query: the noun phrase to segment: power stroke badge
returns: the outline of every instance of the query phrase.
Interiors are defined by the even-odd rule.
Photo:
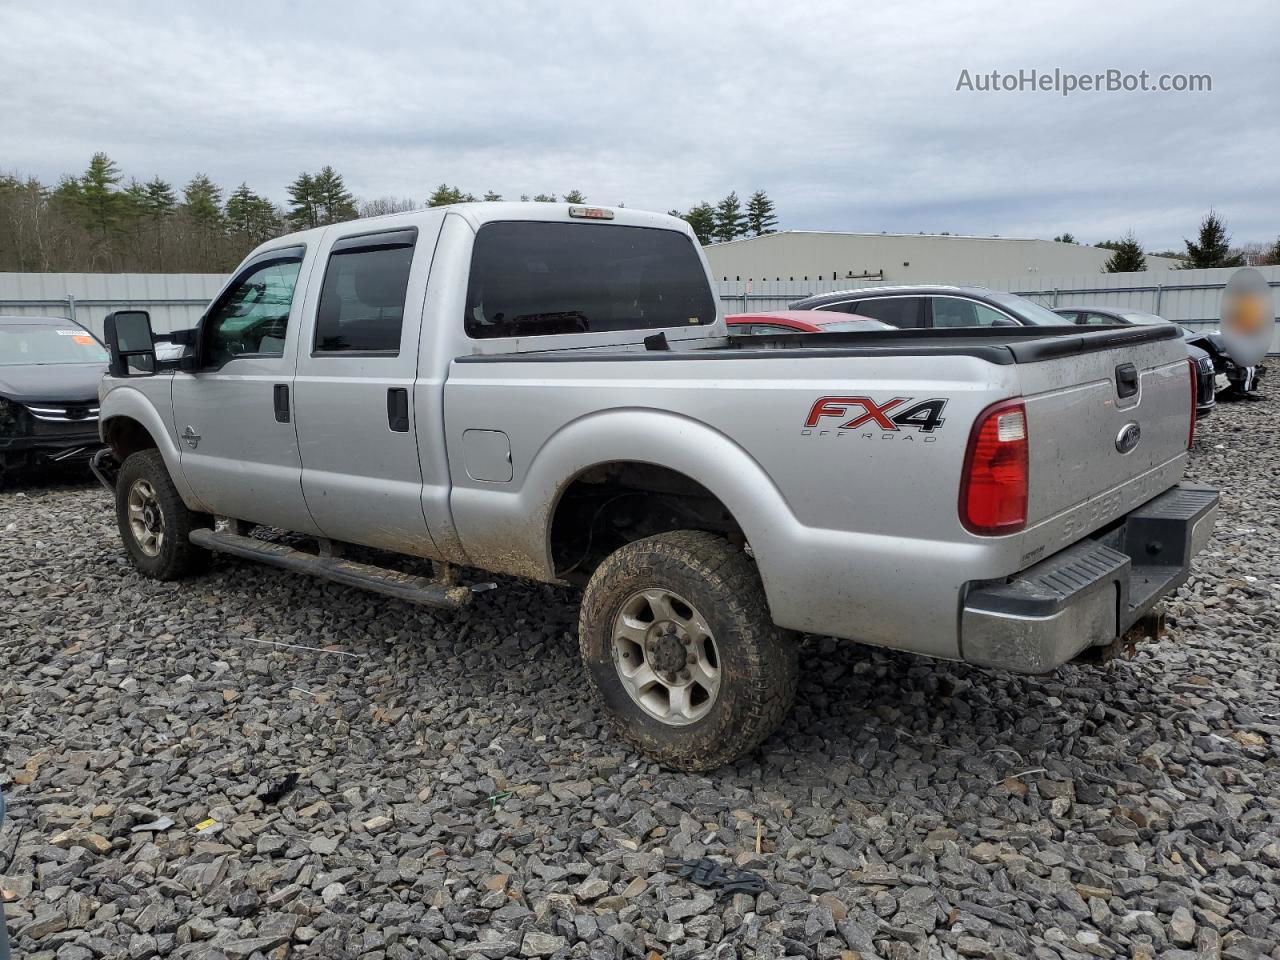
[[[801,432],[801,436],[824,436],[893,439],[916,439],[918,434],[925,443],[936,440],[936,433],[946,421],[942,415],[948,402],[947,398],[932,398],[918,401],[911,397],[894,397],[882,401],[868,396],[828,396],[818,398],[812,405]]]

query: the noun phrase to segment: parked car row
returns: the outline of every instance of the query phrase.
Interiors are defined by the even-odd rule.
[[[1018,295],[972,286],[915,285],[855,289],[813,296],[791,302],[786,310],[729,315],[727,321],[731,332],[753,335],[792,333],[828,333],[889,327],[901,329],[967,329],[1012,326],[1127,326],[1171,323],[1151,313],[1089,306],[1049,309]],[[1236,366],[1221,346],[1208,339],[1214,335],[1179,329],[1197,374],[1197,417],[1209,416],[1216,404],[1217,378]]]

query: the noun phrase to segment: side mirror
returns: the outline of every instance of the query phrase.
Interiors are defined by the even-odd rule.
[[[112,376],[123,377],[154,375],[157,369],[154,341],[149,314],[145,311],[116,311],[106,317],[104,323],[104,333],[110,356],[109,370]]]
[[[995,327],[1012,327],[1021,326],[1015,321],[1006,317],[998,317],[993,321],[992,326]]]

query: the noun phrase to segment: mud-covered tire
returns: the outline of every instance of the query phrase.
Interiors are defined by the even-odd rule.
[[[752,751],[779,726],[793,703],[799,666],[795,641],[771,621],[759,573],[743,551],[720,537],[700,531],[676,531],[630,543],[610,555],[594,573],[584,592],[579,625],[580,652],[595,699],[614,732],[647,755],[668,767],[696,772],[721,767]],[[664,590],[684,598],[710,628],[716,650],[719,684],[714,699],[701,718],[676,727],[650,714],[629,692],[615,663],[615,625],[630,597],[649,589]]]
[[[130,562],[144,576],[163,581],[177,580],[206,569],[211,555],[189,542],[191,529],[212,526],[212,517],[190,510],[181,499],[158,450],[148,449],[133,453],[126,459],[119,472],[116,485],[116,511],[120,535]],[[158,516],[162,526],[162,535],[157,542],[136,535],[130,508],[131,491],[153,509],[151,516]],[[138,495],[142,490],[150,490],[145,498]]]

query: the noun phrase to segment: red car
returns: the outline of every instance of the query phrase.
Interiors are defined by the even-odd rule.
[[[835,313],[827,311],[784,310],[777,311],[735,314],[727,315],[726,320],[731,334],[761,334],[839,332],[890,330],[897,328],[878,320],[853,318],[847,314]]]

